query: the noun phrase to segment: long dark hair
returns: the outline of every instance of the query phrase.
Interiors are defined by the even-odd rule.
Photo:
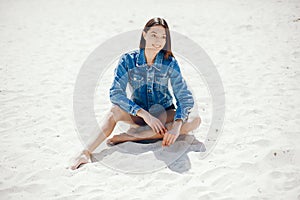
[[[146,24],[143,30],[144,31],[147,33],[150,28],[154,26],[160,25],[164,27],[166,32],[166,43],[164,47],[163,48],[164,54],[164,58],[167,59],[171,56],[174,57],[174,56],[171,50],[171,41],[169,29],[167,22],[162,18],[156,17],[151,19],[146,23]],[[144,49],[145,47],[146,42],[142,33],[141,38],[139,48]]]

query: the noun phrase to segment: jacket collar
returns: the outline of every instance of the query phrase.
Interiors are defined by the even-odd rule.
[[[147,66],[147,64],[144,51],[146,50],[144,49],[139,49],[139,54],[137,58],[137,63],[139,67],[146,66]],[[155,58],[155,60],[153,66],[159,67],[162,63],[163,57],[164,54],[162,50],[160,51],[159,51]]]

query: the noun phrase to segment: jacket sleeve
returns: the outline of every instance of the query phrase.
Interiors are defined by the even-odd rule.
[[[128,98],[127,99],[126,89],[128,82],[128,67],[126,64],[126,54],[124,54],[120,59],[118,65],[115,70],[114,73],[114,79],[112,85],[110,89],[110,100],[112,103],[117,105],[128,113],[132,115],[136,116],[137,112],[137,111],[142,108],[137,104]]]
[[[171,70],[172,70],[170,77],[171,84],[176,101],[177,109],[174,117],[174,121],[178,119],[183,119],[181,120],[186,121],[189,113],[191,108],[193,108],[194,104],[194,100],[191,92],[188,88],[186,82],[182,76],[178,63],[175,59],[173,65]]]

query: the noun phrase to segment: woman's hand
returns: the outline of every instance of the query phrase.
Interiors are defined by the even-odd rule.
[[[160,120],[153,116],[149,113],[146,111],[142,109],[138,111],[137,115],[143,118],[145,122],[149,125],[154,132],[162,135],[163,136],[166,132],[167,130]]]
[[[179,135],[179,131],[172,129],[169,131],[167,131],[164,135],[163,141],[162,142],[162,146],[169,146],[173,144],[174,144],[174,143],[178,137]]]
[[[91,157],[91,153],[87,150],[84,150],[75,160],[73,165],[71,167],[72,170],[74,170],[78,168],[79,168],[80,165],[85,164],[89,162],[90,162]]]
[[[173,121],[173,125],[171,130],[167,131],[164,135],[162,143],[162,146],[169,146],[173,144],[174,144],[174,143],[180,134],[180,130],[182,125],[182,120],[178,120],[174,122]]]

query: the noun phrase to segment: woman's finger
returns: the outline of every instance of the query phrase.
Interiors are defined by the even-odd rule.
[[[158,120],[158,124],[157,124],[162,135],[163,134],[165,133],[165,128],[161,122],[159,121]]]
[[[160,125],[157,121],[155,124],[156,129],[156,133],[163,135],[163,129],[161,129]]]
[[[157,126],[157,123],[154,123],[155,130],[156,131],[154,132],[159,134],[159,130],[160,131],[158,124]]]
[[[171,137],[170,137],[168,145],[170,146],[171,145],[173,140],[174,140],[175,136],[176,135],[171,135]]]
[[[166,127],[165,126],[163,128],[165,134],[167,131],[168,131]]]
[[[156,118],[152,118],[155,119],[153,121],[154,127],[155,125],[156,131],[155,132],[159,134],[160,134],[161,130],[160,125],[160,121]]]
[[[160,130],[158,125],[156,123],[155,125],[156,129],[156,133],[159,134],[160,134]]]
[[[174,144],[177,138],[177,136],[174,136],[171,141],[171,144]]]
[[[158,132],[160,135],[164,135],[164,133],[163,128],[162,130],[159,126],[158,131]]]
[[[166,144],[167,138],[169,134],[168,133],[164,133],[166,134],[164,135],[162,145],[165,146],[166,146]]]
[[[163,135],[163,131],[162,131],[158,128],[157,134]]]
[[[157,129],[155,125],[156,124],[151,124],[151,126],[150,126],[155,133],[157,133]]]
[[[167,138],[166,139],[166,145],[169,146],[170,145],[170,141],[172,137],[172,134],[168,134]]]

